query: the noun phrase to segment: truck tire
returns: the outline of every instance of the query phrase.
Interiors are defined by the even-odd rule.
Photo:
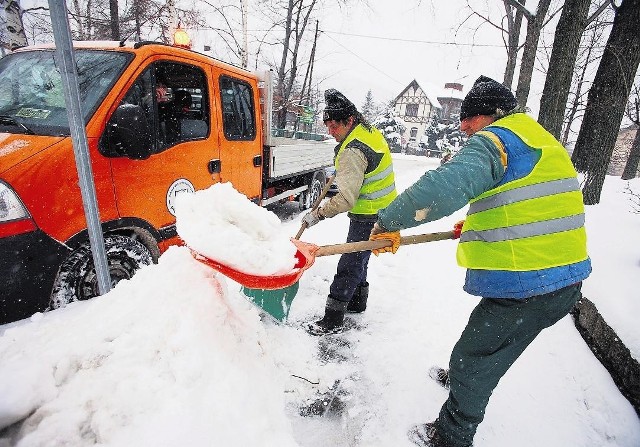
[[[300,206],[301,210],[309,209],[317,199],[319,197],[326,182],[325,176],[323,172],[316,172],[313,176],[307,190],[302,193],[300,197]]]
[[[56,309],[74,301],[89,299],[99,295],[98,281],[94,266],[92,254],[89,241],[72,252],[62,264],[55,280],[51,297],[50,309]],[[113,235],[106,235],[104,240],[108,266],[112,287],[121,280],[131,278],[137,270],[146,265],[153,264],[153,259],[150,250],[142,243],[127,236],[111,234]]]

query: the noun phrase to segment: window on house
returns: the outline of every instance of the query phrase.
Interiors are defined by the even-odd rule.
[[[418,117],[418,104],[407,104],[406,109],[406,116]]]
[[[411,138],[415,138],[417,136],[418,128],[416,127],[412,127],[410,130],[410,136]]]

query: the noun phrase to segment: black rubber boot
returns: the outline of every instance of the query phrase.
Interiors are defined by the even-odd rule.
[[[347,304],[346,302],[339,301],[329,297],[325,309],[325,314],[322,319],[310,324],[308,328],[308,332],[313,335],[320,335],[333,334],[342,332],[344,323],[344,317]]]
[[[449,371],[443,368],[436,366],[432,366],[429,370],[429,377],[431,378],[439,384],[444,388],[449,390],[450,386]]]
[[[360,313],[366,311],[367,302],[369,291],[369,284],[370,283],[366,282],[359,285],[347,307],[347,312],[354,313]]]
[[[410,441],[420,447],[453,447],[452,445],[444,440],[439,433],[437,428],[436,421],[429,423],[416,425],[409,430],[408,435]]]

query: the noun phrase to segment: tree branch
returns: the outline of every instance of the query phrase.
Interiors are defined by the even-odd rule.
[[[518,1],[516,0],[506,0],[504,1],[510,4],[510,5],[520,11],[527,19],[527,20],[531,20],[535,18],[535,15],[530,12],[525,6]]]

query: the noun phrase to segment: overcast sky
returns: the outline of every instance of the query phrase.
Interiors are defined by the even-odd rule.
[[[359,2],[347,8],[325,7],[322,14],[321,28],[323,32],[318,43],[315,78],[326,88],[333,87],[341,90],[357,104],[361,105],[369,88],[376,100],[381,101],[395,97],[414,79],[432,83],[435,88],[443,88],[445,82],[461,82],[466,93],[480,73],[502,81],[506,57],[499,31],[486,25],[475,33],[467,27],[456,34],[456,29],[468,14],[465,0],[431,1],[409,0],[397,0],[393,2],[371,0],[368,8]],[[537,111],[537,97],[529,106]],[[538,95],[542,90],[534,87],[531,95]],[[496,8],[493,17],[502,12]]]

